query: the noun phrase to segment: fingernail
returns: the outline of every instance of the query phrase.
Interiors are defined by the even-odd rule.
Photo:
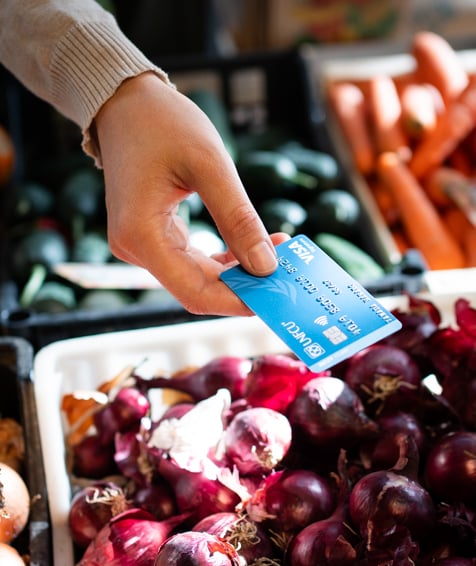
[[[275,270],[277,263],[277,258],[275,249],[269,246],[266,242],[262,241],[254,245],[248,252],[248,258],[253,270],[256,275],[266,275],[271,273]]]

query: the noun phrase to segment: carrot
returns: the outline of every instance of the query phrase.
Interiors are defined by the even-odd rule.
[[[398,224],[399,220],[399,211],[396,205],[395,200],[387,187],[377,179],[369,178],[368,183],[370,189],[373,197],[382,215],[383,219],[388,227],[391,228]]]
[[[402,155],[409,155],[410,150],[408,141],[404,133],[402,125],[402,107],[396,86],[392,78],[387,75],[376,75],[370,81],[368,91],[368,102],[369,114],[376,147],[378,152],[392,151],[403,152]]]
[[[442,166],[435,169],[426,176],[422,182],[425,191],[433,203],[438,208],[444,208],[454,205],[449,195],[451,188],[455,186],[468,184],[470,181],[466,175],[452,167]]]
[[[445,111],[438,120],[435,128],[425,139],[420,142],[414,150],[409,164],[411,171],[417,178],[421,178],[433,168],[440,166],[457,147],[462,140],[469,134],[474,127],[474,121],[472,112],[468,106],[461,102],[453,102]]]
[[[362,90],[354,84],[347,82],[331,84],[328,89],[328,93],[329,101],[334,111],[337,120],[347,141],[350,153],[354,163],[358,171],[365,175],[369,173],[373,170],[375,161],[375,152],[369,129],[367,117],[365,99]]]
[[[435,128],[438,115],[434,94],[429,88],[427,84],[413,83],[409,83],[401,90],[400,94],[402,121],[402,126],[407,135],[414,140],[419,140],[425,137]]]
[[[377,162],[377,171],[383,183],[385,183],[392,193],[399,208],[403,227],[410,243],[420,250],[428,264],[429,268],[434,270],[463,268],[465,264],[465,260],[462,249],[447,228],[419,182],[399,156],[391,151],[379,155]]]
[[[464,246],[465,236],[466,232],[470,229],[471,225],[464,213],[460,208],[453,206],[442,212],[442,220],[454,237],[462,247]]]
[[[447,160],[449,166],[455,169],[464,175],[469,176],[472,174],[473,165],[472,160],[465,149],[461,143],[449,156]]]
[[[417,66],[416,70],[416,74],[419,78],[420,82],[427,82],[434,85],[440,92],[445,102],[448,103],[456,99],[466,87],[468,83],[468,76],[461,61],[456,52],[447,40],[440,35],[430,31],[420,31],[414,34],[411,46],[411,52],[416,61]]]

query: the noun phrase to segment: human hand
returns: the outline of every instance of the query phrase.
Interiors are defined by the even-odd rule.
[[[212,122],[194,103],[150,72],[123,82],[114,96],[105,103],[96,117],[95,124],[105,179],[109,243],[115,257],[147,269],[189,311],[196,314],[247,315],[253,314],[219,278],[220,273],[238,261],[250,273],[260,276],[268,275],[276,269],[277,261],[274,246],[289,238],[285,233],[269,236],[246,194],[233,162]],[[226,252],[210,257],[190,245],[186,224],[177,214],[178,205],[192,192],[197,192],[207,208],[228,248]]]

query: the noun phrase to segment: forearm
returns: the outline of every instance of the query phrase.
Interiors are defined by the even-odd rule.
[[[143,55],[120,31],[114,18],[93,0],[0,0],[0,61],[30,90],[80,126],[84,136],[84,148],[88,153],[96,155],[97,151],[93,146],[88,132],[92,121],[105,101],[109,99],[124,80],[151,70],[167,82],[167,76]]]

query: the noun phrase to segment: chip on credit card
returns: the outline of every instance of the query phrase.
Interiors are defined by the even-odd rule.
[[[323,371],[350,357],[354,354],[399,330],[402,326],[400,321],[334,260],[305,235],[297,235],[276,247],[278,259],[278,267],[274,273],[265,277],[253,276],[238,265],[220,274],[223,281],[312,371]]]

